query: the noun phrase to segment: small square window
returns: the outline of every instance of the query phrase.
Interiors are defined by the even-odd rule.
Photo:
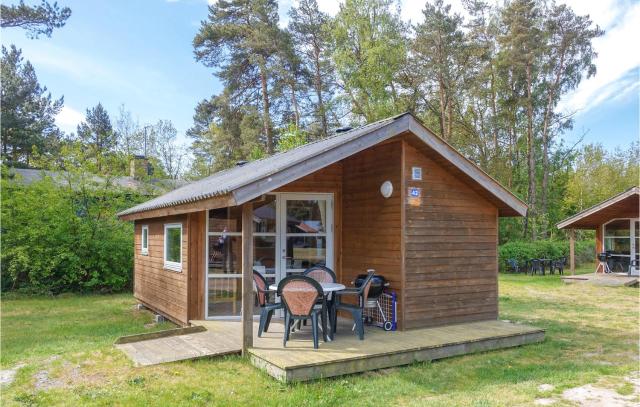
[[[148,225],[144,225],[141,229],[141,254],[144,255],[148,255]]]
[[[182,224],[166,224],[164,228],[164,268],[178,272],[182,270]]]
[[[422,180],[422,168],[420,167],[412,167],[412,180]]]

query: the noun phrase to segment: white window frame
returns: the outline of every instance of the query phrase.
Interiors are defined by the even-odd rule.
[[[164,261],[164,269],[165,269],[177,272],[182,272],[182,260],[183,248],[182,235],[183,227],[182,223],[171,223],[164,225],[164,238],[163,247],[164,253],[163,257]],[[168,229],[173,229],[175,228],[179,228],[181,237],[180,242],[180,253],[179,257],[181,262],[175,262],[167,260],[167,256],[168,252],[166,244],[167,244]]]
[[[142,225],[141,230],[141,254],[147,256],[148,254],[148,247],[149,233],[149,229],[148,225]],[[146,240],[145,237],[145,231],[146,233]]]
[[[621,257],[627,257],[632,258],[634,251],[634,235],[635,231],[634,229],[633,218],[615,218],[608,221],[602,225],[602,248],[605,253],[607,244],[607,239],[628,239],[630,242],[630,251],[629,255],[621,254],[611,254],[612,256]],[[625,220],[629,221],[629,225],[630,229],[629,231],[629,235],[625,236],[610,236],[606,235],[607,228],[605,227],[610,223],[621,220]]]

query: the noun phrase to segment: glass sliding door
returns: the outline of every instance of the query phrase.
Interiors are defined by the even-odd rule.
[[[326,265],[333,268],[333,218],[332,207],[333,203],[331,194],[299,194],[276,193],[267,195],[253,204],[253,237],[254,259],[253,270],[263,275],[269,284],[277,283],[288,274],[301,272],[314,265]],[[238,318],[241,314],[242,252],[242,207],[231,207],[219,209],[209,210],[207,236],[206,315],[207,319],[224,318]],[[260,313],[256,302],[255,314]]]
[[[315,265],[325,265],[333,269],[333,231],[332,196],[327,194],[282,194],[280,217],[281,231],[281,278],[291,274],[299,273]]]

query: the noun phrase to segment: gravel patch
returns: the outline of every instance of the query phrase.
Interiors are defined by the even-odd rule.
[[[15,379],[15,377],[17,373],[22,367],[26,366],[25,364],[21,363],[10,369],[0,370],[0,386],[4,387],[10,385]]]

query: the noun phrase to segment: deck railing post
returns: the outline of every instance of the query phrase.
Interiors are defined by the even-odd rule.
[[[574,228],[569,230],[570,244],[569,258],[570,264],[570,271],[571,275],[575,275],[575,232]]]
[[[252,234],[253,220],[253,204],[249,202],[243,204],[242,211],[242,308],[241,312],[242,328],[242,356],[247,355],[247,349],[253,346],[253,277],[252,273],[254,260],[253,259],[253,238]]]

